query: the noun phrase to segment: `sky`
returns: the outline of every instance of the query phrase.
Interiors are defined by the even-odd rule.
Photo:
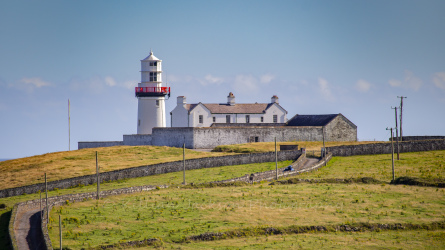
[[[398,96],[405,96],[403,110],[403,135],[445,135],[445,1],[341,1],[263,1],[257,0],[225,1],[52,1],[14,1],[0,0],[0,158],[15,158],[76,149],[78,141],[111,141],[122,140],[122,134],[136,134],[137,100],[134,95],[134,88],[140,80],[140,62],[153,50],[154,55],[163,61],[164,79],[172,89],[171,99],[166,101],[167,116],[176,105],[176,97],[185,95],[188,103],[225,103],[229,92],[233,92],[237,103],[268,103],[273,95],[278,95],[280,104],[287,110],[289,119],[296,114],[328,114],[341,113],[358,126],[358,140],[387,140],[390,135],[386,128],[395,126],[394,107],[401,105]],[[68,122],[68,98],[70,102],[70,130]]]

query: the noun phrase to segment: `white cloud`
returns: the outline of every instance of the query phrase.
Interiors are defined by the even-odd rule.
[[[319,78],[318,81],[318,82],[322,96],[328,100],[333,101],[335,99],[332,94],[330,88],[329,84],[327,80],[323,78]]]
[[[33,92],[35,90],[34,89],[50,86],[52,85],[50,83],[45,81],[38,77],[34,77],[30,78],[23,77],[19,82],[8,84],[8,87],[10,87],[25,91],[29,93]]]
[[[404,73],[404,81],[402,82],[403,81],[393,79],[389,80],[389,82],[390,86],[395,87],[400,87],[407,88],[411,89],[415,91],[418,91],[423,84],[423,81],[419,78],[414,75],[414,73],[408,70],[405,70]]]
[[[251,91],[256,92],[258,89],[258,81],[254,76],[250,75],[237,75],[235,78],[233,85],[233,86],[237,92],[246,93],[253,92]]]
[[[219,77],[212,76],[211,74],[207,74],[204,79],[200,81],[202,85],[214,84],[218,85],[222,83],[223,81],[224,83],[224,79]]]
[[[402,82],[398,80],[394,79],[393,79],[389,80],[389,82],[390,86],[394,87],[398,87],[402,85]]]
[[[435,74],[433,78],[434,85],[439,88],[445,90],[445,72],[439,72]]]
[[[274,75],[270,74],[266,74],[261,76],[260,77],[260,82],[264,84],[267,84],[271,82],[275,77]]]
[[[34,87],[39,88],[46,86],[50,86],[51,84],[47,82],[46,82],[41,79],[37,77],[33,77],[35,78],[22,78],[21,81],[22,83],[29,84],[29,85]]]
[[[407,87],[412,89],[416,91],[420,88],[423,84],[422,80],[414,75],[411,71],[405,70],[405,81],[407,85]]]
[[[105,76],[104,82],[105,80],[105,84],[112,87],[112,86],[116,86],[116,82],[112,77],[108,76],[106,78]]]
[[[368,82],[362,79],[361,79],[357,81],[356,86],[355,86],[358,91],[363,92],[368,92],[370,89],[372,85]]]

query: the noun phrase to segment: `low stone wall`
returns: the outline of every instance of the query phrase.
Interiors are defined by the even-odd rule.
[[[123,145],[123,142],[121,141],[96,141],[92,142],[78,142],[78,149],[88,148],[92,148],[105,147],[119,146]]]
[[[353,145],[341,146],[327,147],[327,152],[331,153],[335,156],[345,156],[362,155],[385,154],[391,154],[391,142],[388,143],[381,143],[369,144]],[[428,151],[437,150],[445,150],[445,140],[427,140],[423,141],[407,141],[399,142],[399,153],[410,152]],[[397,144],[398,143],[394,142],[394,151],[397,152]]]
[[[186,160],[186,170],[217,167],[223,166],[237,165],[266,162],[275,162],[275,152],[266,152],[268,153],[245,154],[202,158]],[[101,173],[100,178],[101,182],[118,180],[127,178],[131,178],[161,174],[182,171],[183,169],[183,161],[174,161],[176,162],[171,162],[124,169]],[[90,185],[96,183],[97,178],[95,174],[49,182],[48,183],[48,190],[54,190],[55,188],[62,189],[73,187],[79,185]],[[0,198],[15,196],[25,194],[35,193],[39,191],[44,191],[45,187],[44,183],[40,183],[32,185],[8,189],[0,190]],[[293,160],[298,158],[301,153],[300,151],[278,151],[278,161]]]
[[[402,141],[407,141],[424,140],[428,140],[441,139],[445,139],[445,136],[402,136]],[[387,139],[390,140],[391,140],[391,138]]]

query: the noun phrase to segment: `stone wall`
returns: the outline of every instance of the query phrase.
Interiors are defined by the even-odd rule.
[[[362,155],[385,154],[391,154],[391,142],[388,143],[363,144],[359,145],[351,145],[343,146],[327,147],[327,152],[331,153],[335,156],[343,156]],[[424,141],[407,141],[399,142],[399,153],[410,152],[426,151],[439,150],[445,150],[445,140],[428,140]],[[394,142],[394,151],[397,152],[397,143]]]
[[[119,146],[123,145],[123,142],[121,141],[96,141],[92,142],[78,142],[78,149],[88,148],[92,148],[105,147]]]
[[[193,132],[194,128],[190,127],[179,127],[177,128],[153,128],[153,140],[152,145],[159,146],[182,147],[185,142],[186,148],[194,148],[194,139]],[[212,139],[208,138],[210,140]]]
[[[123,135],[123,145],[135,146],[140,145],[151,145],[152,143],[152,135],[148,134],[149,135],[141,135],[135,134],[133,135]]]
[[[237,165],[266,162],[275,162],[275,152],[269,152],[265,153],[247,154],[202,158],[186,160],[186,170],[217,167],[223,166]],[[100,178],[101,182],[108,181],[146,176],[182,171],[183,169],[183,161],[176,161],[174,162],[170,162],[152,165],[130,168],[106,172],[100,174]],[[90,185],[96,183],[96,175],[86,175],[72,178],[49,182],[48,183],[48,190],[52,190],[56,188],[63,189],[79,185]],[[0,198],[15,196],[23,194],[35,193],[44,190],[44,183],[40,183],[32,185],[14,188],[0,190]],[[278,161],[293,160],[297,159],[301,153],[300,151],[280,151],[278,154]]]
[[[357,127],[348,120],[341,115],[340,115],[335,118],[327,125],[325,127],[325,140],[328,141],[357,141]]]
[[[402,141],[407,141],[422,140],[426,140],[441,139],[445,139],[445,136],[403,136],[402,139]],[[387,139],[390,141],[391,139],[392,138]],[[394,140],[395,142],[395,137]]]

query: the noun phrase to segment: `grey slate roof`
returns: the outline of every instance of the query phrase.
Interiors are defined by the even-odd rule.
[[[316,115],[299,115],[297,114],[287,122],[287,126],[324,126],[328,124],[330,122],[336,117],[341,114],[336,114]]]
[[[203,105],[213,114],[260,114],[265,113],[268,108],[274,104],[275,103],[263,103],[245,104],[241,104],[229,105],[225,103],[221,104],[206,104],[200,103]],[[186,104],[186,108],[189,112],[195,108],[199,103],[197,104]]]

